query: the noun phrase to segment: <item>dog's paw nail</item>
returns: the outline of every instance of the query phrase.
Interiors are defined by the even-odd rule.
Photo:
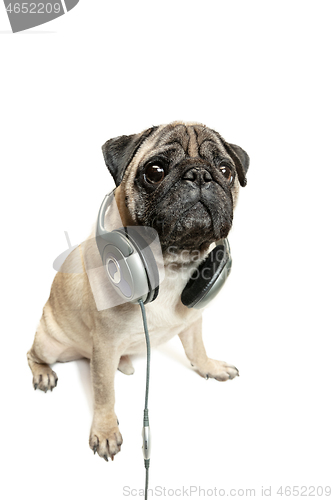
[[[191,362],[191,366],[194,367],[194,366]]]
[[[34,389],[36,390],[38,386],[38,385],[36,382],[34,385]]]
[[[114,455],[111,455],[111,460],[114,461]]]
[[[104,460],[108,462],[108,458],[106,454],[103,456]]]
[[[119,425],[119,421],[117,417],[117,425]]]
[[[44,390],[45,394],[46,393],[48,389],[46,387]]]
[[[97,445],[95,444],[93,447],[93,451],[95,455],[97,450]]]
[[[207,374],[206,373],[205,379],[208,380],[209,379],[209,375]]]

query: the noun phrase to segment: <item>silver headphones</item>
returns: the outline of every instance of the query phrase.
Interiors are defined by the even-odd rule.
[[[117,293],[127,302],[138,303],[141,299],[144,304],[154,301],[158,295],[159,285],[159,272],[155,257],[151,248],[152,244],[159,243],[158,233],[152,228],[139,226],[131,227],[122,227],[109,232],[105,229],[104,222],[106,212],[114,197],[113,191],[105,196],[99,211],[96,228],[96,243],[109,280]],[[215,248],[211,251],[203,262],[198,266],[182,292],[181,301],[187,307],[199,309],[206,306],[220,291],[230,273],[232,262],[228,240],[226,238],[218,241]]]

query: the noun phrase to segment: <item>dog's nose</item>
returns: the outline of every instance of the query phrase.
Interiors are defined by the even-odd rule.
[[[186,171],[186,172],[183,177],[184,180],[188,180],[196,183],[199,185],[212,181],[212,179],[211,175],[206,169],[198,167],[194,167]]]

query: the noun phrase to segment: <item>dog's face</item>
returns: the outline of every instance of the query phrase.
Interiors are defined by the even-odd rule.
[[[154,127],[136,135],[117,137],[106,142],[102,148],[106,163],[117,185],[121,187],[125,204],[135,224],[153,227],[158,232],[163,252],[172,247],[178,250],[206,250],[211,243],[227,236],[232,224],[234,207],[237,200],[239,185],[246,186],[246,174],[249,164],[249,157],[240,147],[228,143],[216,132],[200,124],[187,124],[176,122],[166,126]]]

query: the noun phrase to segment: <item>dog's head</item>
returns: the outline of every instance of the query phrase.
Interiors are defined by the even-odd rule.
[[[151,128],[139,134],[118,137],[107,141],[102,148],[106,164],[121,192],[121,196],[133,222],[138,225],[154,227],[159,234],[162,250],[166,251],[171,245],[179,250],[206,250],[211,243],[227,236],[232,224],[234,207],[238,198],[239,185],[246,186],[246,175],[249,165],[249,158],[246,152],[238,146],[228,143],[215,131],[200,124],[174,123]]]

